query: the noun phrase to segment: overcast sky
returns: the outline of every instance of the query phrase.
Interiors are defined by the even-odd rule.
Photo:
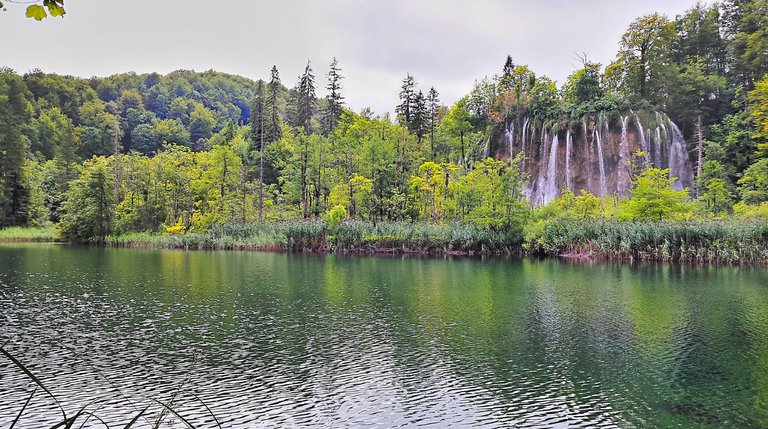
[[[447,105],[468,92],[476,79],[499,73],[507,53],[519,64],[527,64],[538,74],[545,74],[561,83],[578,65],[577,54],[586,53],[590,60],[606,64],[614,57],[620,36],[635,17],[657,11],[673,18],[693,5],[695,0],[366,0],[225,0],[221,1],[177,0],[66,0],[67,16],[38,22],[24,18],[24,5],[6,3],[7,11],[0,14],[0,66],[9,66],[21,74],[31,69],[86,77],[105,76],[125,71],[166,73],[178,69],[215,70],[256,78],[268,78],[271,65],[277,65],[284,83],[293,87],[307,60],[311,60],[319,84],[323,84],[332,57],[336,55],[345,75],[344,90],[348,105],[356,110],[369,106],[379,113],[393,110],[402,77],[411,72],[424,92],[434,85]]]

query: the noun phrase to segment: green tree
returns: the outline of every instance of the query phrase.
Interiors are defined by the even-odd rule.
[[[312,133],[312,125],[311,121],[313,117],[317,103],[315,87],[315,78],[309,61],[308,61],[296,87],[296,122],[295,126],[303,128],[304,132],[308,135]]]
[[[197,142],[200,140],[206,140],[211,137],[216,126],[216,120],[212,111],[201,104],[197,103],[190,115],[189,128],[190,137],[192,142]]]
[[[155,132],[158,140],[163,145],[168,144],[188,147],[192,147],[191,137],[190,133],[179,120],[170,119],[166,119],[158,122],[155,126]]]
[[[458,139],[460,148],[460,155],[459,160],[462,165],[467,165],[465,136],[472,130],[472,125],[470,121],[471,117],[465,106],[468,100],[462,99],[453,106],[447,113],[441,122],[441,126],[448,135]]]
[[[17,225],[23,225],[28,221],[27,212],[29,201],[29,190],[25,185],[23,169],[29,145],[29,140],[22,132],[22,128],[31,121],[32,112],[31,105],[28,99],[28,91],[23,81],[14,73],[9,70],[0,69],[0,125],[0,179],[2,183],[0,190],[0,226]]]
[[[766,156],[768,156],[768,73],[763,78],[763,79],[756,83],[754,90],[750,91],[748,97],[750,108],[749,113],[755,127],[755,137],[759,142],[758,150],[764,151]]]
[[[632,192],[632,198],[623,206],[622,217],[631,220],[643,220],[660,221],[681,218],[691,210],[687,203],[688,199],[688,189],[677,191],[670,186],[678,179],[674,177],[669,178],[669,169],[650,168],[646,170],[637,178],[635,186]]]
[[[264,133],[266,116],[265,118],[264,88],[263,81],[258,81],[255,98],[251,106],[250,128],[251,132],[251,141],[254,146],[258,147],[259,157],[258,210],[259,218],[263,220],[264,194],[264,163],[265,135]]]
[[[100,157],[95,157],[85,162],[80,177],[72,182],[63,210],[64,214],[60,224],[63,239],[78,242],[104,243],[106,236],[111,233],[113,226],[113,212],[115,204],[115,194],[114,196],[111,162],[108,158]]]
[[[281,127],[279,99],[281,84],[278,69],[274,65],[271,70],[271,77],[268,86],[268,92],[264,108],[265,112],[265,139],[267,143],[275,142],[281,138]]]
[[[435,154],[435,131],[438,124],[437,121],[437,116],[439,107],[439,92],[433,87],[431,87],[427,95],[428,121],[428,129],[430,137],[430,151],[432,159],[434,160]]]
[[[706,161],[702,167],[702,172],[696,179],[696,185],[699,190],[699,200],[703,202],[708,210],[715,215],[726,213],[730,211],[734,202],[733,199],[733,193],[730,188],[723,166],[719,163],[714,161]]]
[[[332,133],[336,128],[341,117],[344,106],[344,98],[341,92],[342,86],[340,81],[344,78],[341,74],[341,69],[338,64],[337,59],[334,57],[330,66],[329,72],[327,76],[328,80],[326,87],[328,94],[326,97],[326,105],[323,119],[326,134]]]
[[[606,78],[611,85],[613,89],[628,96],[635,96],[656,103],[662,102],[669,88],[671,44],[675,33],[675,25],[662,15],[656,13],[641,17],[632,22],[620,41],[620,49],[615,61],[605,69]]]
[[[743,176],[738,182],[739,186],[739,191],[742,201],[750,205],[756,205],[768,200],[768,158],[764,158],[757,161],[744,171]]]
[[[398,116],[398,119],[402,125],[408,126],[412,123],[413,117],[413,111],[416,94],[415,90],[416,84],[414,77],[408,73],[404,79],[403,79],[399,95],[400,103],[395,110]]]
[[[579,69],[569,77],[564,87],[565,99],[567,102],[580,104],[592,102],[602,97],[604,93],[601,83],[601,79],[600,64],[594,63],[587,61],[585,56],[583,60],[583,68]]]

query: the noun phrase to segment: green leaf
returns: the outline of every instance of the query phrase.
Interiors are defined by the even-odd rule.
[[[63,0],[44,0],[43,5],[47,8],[49,13],[53,17],[63,16],[66,12],[63,6]]]
[[[26,16],[28,18],[33,18],[38,21],[40,21],[46,18],[47,14],[44,7],[39,5],[31,5],[27,7]]]

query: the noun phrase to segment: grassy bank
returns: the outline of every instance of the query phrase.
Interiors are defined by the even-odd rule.
[[[551,256],[560,255],[603,258],[621,260],[644,260],[703,263],[742,263],[761,264],[768,263],[768,222],[735,220],[657,223],[653,222],[620,222],[611,220],[577,221],[564,221],[560,220],[538,226],[527,233],[525,246],[528,253]]]
[[[29,227],[9,227],[11,228],[0,229],[0,242],[51,242],[58,241],[59,237],[57,231],[52,227],[35,228]]]
[[[215,226],[203,234],[164,235],[145,233],[126,234],[107,238],[107,245],[117,247],[138,247],[200,249],[289,251],[294,252],[383,253],[451,254],[509,254],[522,250],[522,233],[518,231],[501,231],[477,227],[469,224],[451,224],[443,225],[423,223],[414,224],[393,222],[381,223],[350,221],[331,227],[323,220],[264,223],[230,223]]]
[[[108,237],[107,245],[117,247],[173,248],[178,249],[258,250],[296,252],[452,254],[525,254],[535,256],[564,256],[598,258],[617,260],[639,260],[708,263],[768,263],[768,222],[735,220],[657,223],[651,222],[621,222],[613,220],[593,220],[587,221],[557,220],[529,225],[526,232],[498,230],[460,223],[442,225],[425,223],[379,223],[348,221],[333,227],[319,220],[269,223],[231,223],[218,225],[201,234],[164,235],[149,233],[137,233]]]

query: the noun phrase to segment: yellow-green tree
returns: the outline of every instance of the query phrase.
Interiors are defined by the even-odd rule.
[[[632,192],[632,197],[623,207],[621,218],[628,220],[642,220],[659,221],[682,218],[691,211],[688,202],[688,190],[674,190],[671,185],[678,179],[674,177],[669,177],[669,169],[652,168],[645,171],[637,178],[635,186]]]

